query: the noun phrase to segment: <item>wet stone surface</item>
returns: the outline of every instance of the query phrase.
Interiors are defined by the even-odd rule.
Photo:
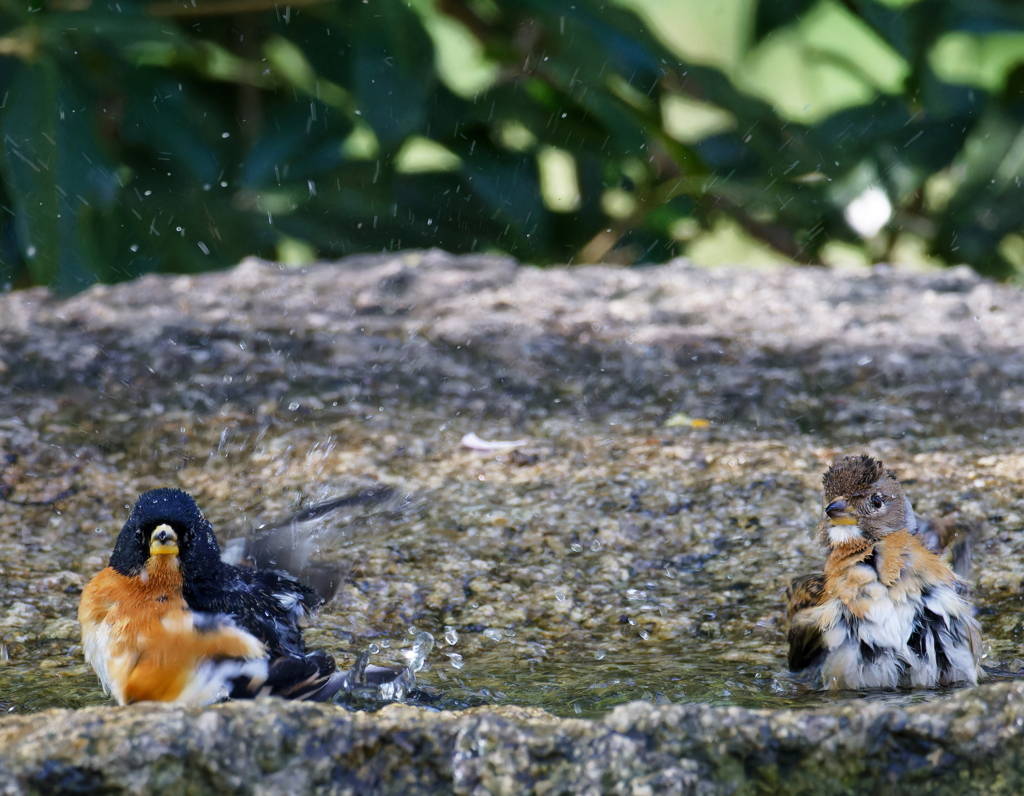
[[[968,699],[981,705],[1015,683],[966,692],[823,696],[806,692],[786,674],[781,592],[790,578],[822,563],[811,534],[820,508],[820,476],[836,454],[868,452],[895,468],[920,514],[959,513],[982,524],[973,577],[992,680],[1014,679],[1023,664],[1021,604],[1024,455],[1018,428],[1024,409],[1024,295],[961,270],[936,273],[702,270],[680,263],[638,270],[518,268],[513,261],[425,252],[291,270],[252,261],[219,275],[146,279],[61,300],[39,290],[0,296],[0,703],[12,714],[107,703],[81,656],[75,612],[81,587],[104,563],[138,492],[167,484],[191,491],[225,542],[292,511],[381,482],[397,489],[393,500],[329,516],[310,526],[312,560],[343,572],[337,595],[312,623],[307,636],[348,666],[371,644],[376,662],[405,662],[418,632],[432,633],[436,644],[420,677],[447,709],[482,704],[538,707],[564,717],[599,717],[629,699],[763,708],[822,707],[829,711],[939,711]],[[459,445],[470,431],[487,440],[520,440],[515,447],[479,452]]]
[[[538,710],[504,706],[438,713],[406,706],[390,706],[376,713],[348,713],[336,707],[270,700],[230,703],[192,712],[160,704],[64,711],[12,717],[0,723],[0,792],[7,794],[205,794],[253,793],[262,796],[321,794],[444,794],[506,796],[533,794],[811,794],[1016,794],[1022,788],[1024,685],[1003,683],[963,692],[955,698],[907,708],[865,702],[823,709],[772,711],[695,704],[662,706],[639,702],[622,705],[599,720],[558,719]]]

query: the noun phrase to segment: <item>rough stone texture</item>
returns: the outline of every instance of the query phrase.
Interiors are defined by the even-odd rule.
[[[499,257],[455,257],[432,251],[394,256],[359,257],[295,271],[249,260],[230,272],[175,278],[147,277],[130,284],[96,288],[63,302],[38,289],[0,297],[0,399],[21,405],[56,391],[84,406],[137,406],[172,382],[184,384],[179,400],[187,408],[211,412],[226,403],[241,407],[299,394],[367,403],[440,400],[494,416],[552,410],[554,400],[583,416],[619,409],[661,413],[681,409],[721,422],[740,421],[765,428],[870,434],[975,432],[1024,420],[1024,299],[1017,289],[984,281],[965,268],[911,276],[885,269],[842,275],[821,268],[788,269],[768,274],[734,269],[702,270],[684,262],[633,270],[599,267],[538,270]]]
[[[601,721],[556,719],[540,711],[506,708],[437,713],[398,705],[373,714],[347,713],[339,708],[275,701],[225,704],[197,712],[153,705],[48,712],[0,721],[0,794],[260,794],[471,794],[475,796],[574,794],[815,794],[1015,794],[1024,786],[1024,684],[1000,684],[963,692],[950,699],[903,709],[868,703],[818,710],[772,712],[698,705],[656,706],[637,701],[617,708]]]
[[[101,699],[76,647],[75,594],[106,559],[127,502],[142,489],[171,482],[197,492],[219,531],[252,507],[281,512],[354,474],[403,486],[415,504],[334,553],[357,559],[357,570],[310,633],[341,657],[376,637],[400,642],[412,622],[441,638],[445,625],[457,626],[464,669],[435,660],[432,685],[480,692],[482,682],[539,699],[553,692],[566,713],[593,694],[652,694],[654,698],[793,701],[799,694],[784,678],[784,637],[778,595],[787,577],[809,567],[821,471],[841,442],[869,440],[935,511],[947,501],[990,524],[978,550],[976,584],[986,638],[1003,678],[1020,671],[1024,456],[1016,448],[1024,404],[1024,294],[959,270],[939,273],[701,270],[680,262],[649,269],[531,269],[503,259],[424,253],[354,259],[298,271],[250,261],[229,272],[98,287],[65,301],[36,290],[0,297],[0,496],[11,499],[0,514],[0,704],[33,709],[16,687],[34,676],[42,705],[83,693]],[[593,722],[504,707],[445,714],[398,706],[373,715],[278,702],[226,705],[195,713],[151,706],[46,712],[0,720],[0,793],[613,793],[1015,793],[1021,790],[1024,684],[1017,682],[881,702],[846,697],[835,706],[769,712],[730,706],[628,704]],[[485,458],[457,448],[459,436],[489,420],[491,433],[534,438],[519,454]],[[666,426],[663,421],[680,410],[715,421],[710,431]],[[717,680],[701,692],[699,678],[711,669]],[[688,654],[691,669],[671,669]]]

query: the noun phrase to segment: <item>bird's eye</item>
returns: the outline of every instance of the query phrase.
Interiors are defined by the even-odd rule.
[[[877,494],[872,495],[869,502],[873,509],[880,509],[884,505],[884,501],[881,495]]]

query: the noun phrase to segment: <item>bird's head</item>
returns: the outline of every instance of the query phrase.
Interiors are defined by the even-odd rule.
[[[111,567],[121,574],[129,577],[137,575],[146,567],[149,560],[161,556],[177,558],[185,568],[202,570],[207,567],[216,567],[220,560],[220,551],[211,525],[202,514],[194,500],[185,491],[169,488],[161,488],[144,493],[139,497],[119,535],[109,562]]]
[[[819,527],[819,535],[823,544],[832,547],[864,540],[874,541],[899,530],[906,529],[912,532],[916,531],[916,517],[898,479],[893,471],[885,469],[882,463],[866,455],[846,457],[832,465],[823,477],[824,493],[823,505],[824,516]]]

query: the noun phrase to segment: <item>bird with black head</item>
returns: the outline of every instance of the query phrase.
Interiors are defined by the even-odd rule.
[[[805,673],[818,687],[829,690],[918,688],[977,683],[980,672],[981,637],[966,585],[950,567],[921,541],[913,508],[894,472],[868,456],[847,457],[832,465],[824,476],[823,516],[818,528],[818,538],[827,552],[824,573],[794,578],[789,589],[789,664],[792,671]]]
[[[243,698],[271,694],[293,699],[326,700],[345,684],[332,656],[305,648],[299,621],[321,602],[313,591],[285,572],[225,564],[212,527],[188,493],[164,487],[141,494],[118,537],[107,568],[98,573],[83,590],[79,610],[85,656],[105,688],[121,704],[150,700],[203,705],[226,697]]]

